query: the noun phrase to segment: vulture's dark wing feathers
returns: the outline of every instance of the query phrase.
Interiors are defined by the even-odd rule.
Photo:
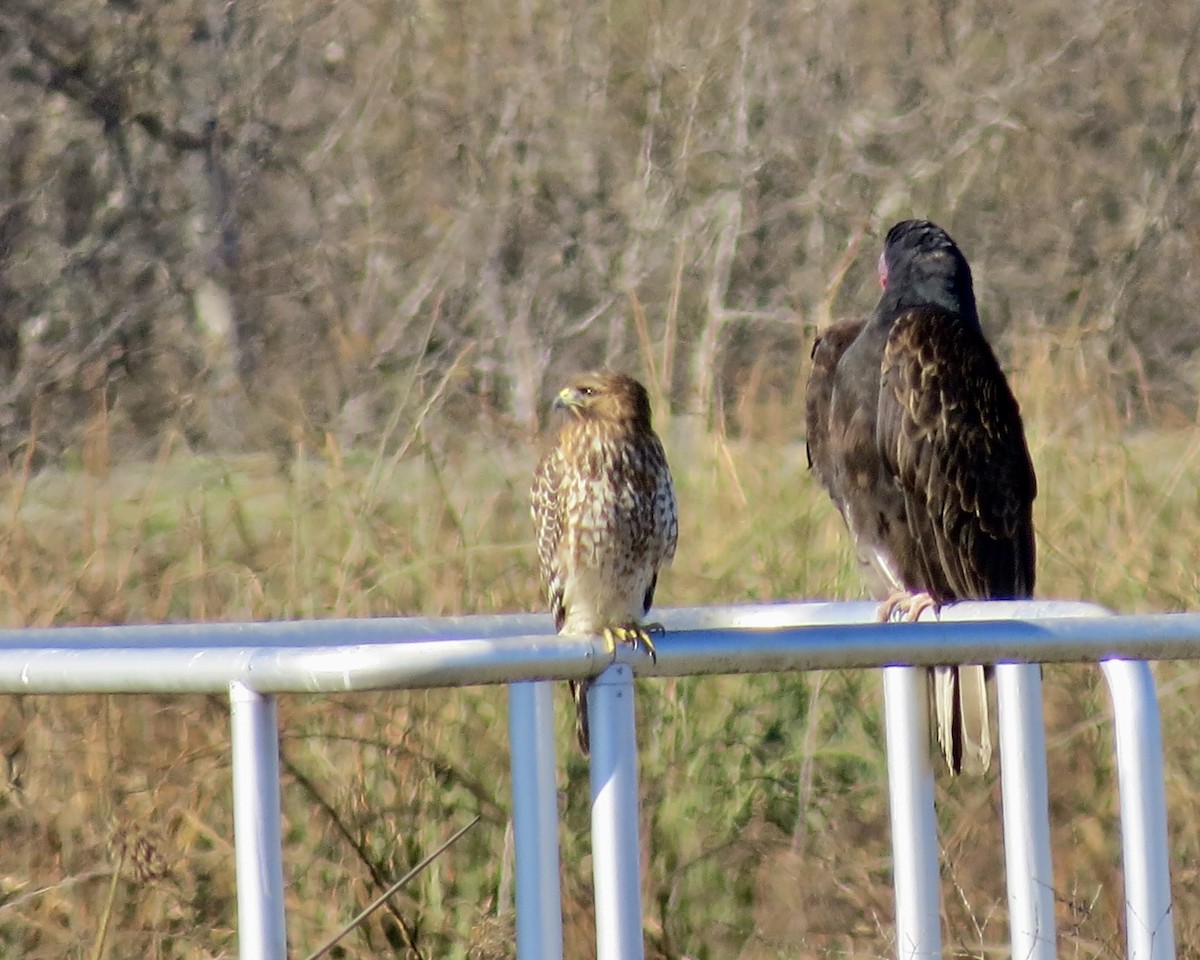
[[[806,441],[808,464],[824,488],[838,499],[834,492],[835,450],[831,449],[831,410],[835,373],[845,351],[857,337],[865,325],[865,319],[842,321],[831,326],[818,336],[812,348],[812,368],[806,389]]]
[[[907,586],[909,579],[896,561],[912,554],[907,545],[909,534],[905,518],[905,504],[880,455],[875,424],[886,330],[865,320],[847,320],[829,327],[818,339],[813,348],[813,366],[806,393],[807,440],[809,465],[839,510],[851,534],[860,570],[872,595],[881,601]]]
[[[1032,595],[1035,574],[1032,505],[1037,490],[1017,402],[990,347],[977,327],[952,321],[940,306],[922,306],[905,311],[893,324],[883,358],[877,420],[879,450],[904,495],[914,557],[927,580],[919,585],[939,601],[1024,598]]]

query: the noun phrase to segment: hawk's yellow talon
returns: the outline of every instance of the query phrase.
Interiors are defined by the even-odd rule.
[[[605,650],[608,655],[615,660],[617,644],[622,640],[618,635],[619,628],[608,628],[602,631],[601,635],[605,642]]]
[[[640,639],[650,656],[653,663],[657,663],[657,653],[653,638],[654,634],[660,636],[665,635],[665,628],[661,623],[656,622],[644,625],[641,629]]]
[[[619,626],[607,628],[601,632],[605,645],[606,652],[615,659],[616,648],[619,643],[629,645],[635,649],[642,648],[650,655],[652,662],[657,662],[657,654],[652,634],[661,634],[666,632],[661,624],[656,623],[643,626],[636,625],[628,626]]]

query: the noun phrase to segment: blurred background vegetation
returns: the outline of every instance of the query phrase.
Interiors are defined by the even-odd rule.
[[[0,16],[0,345],[6,367],[3,442],[9,452],[35,437],[40,457],[54,458],[75,443],[99,393],[122,443],[154,449],[167,429],[197,446],[252,447],[335,435],[342,442],[376,438],[397,420],[417,419],[431,400],[458,423],[494,416],[526,428],[565,372],[604,363],[630,367],[652,357],[658,386],[676,409],[702,415],[772,390],[793,391],[804,336],[833,316],[868,308],[875,279],[856,254],[894,220],[917,214],[945,223],[973,261],[987,325],[995,334],[1084,329],[1088,362],[1117,369],[1120,405],[1131,416],[1159,403],[1194,413],[1198,327],[1182,322],[1200,297],[1196,114],[1200,14],[1191,3],[1159,3],[1152,18],[1131,2],[997,4],[967,0],[886,4],[797,4],[388,2],[7,0]]]
[[[838,519],[804,470],[801,402],[812,335],[832,319],[871,309],[881,232],[905,216],[931,217],[950,229],[973,263],[982,314],[1021,398],[1043,491],[1037,505],[1040,595],[1098,600],[1124,612],[1195,606],[1200,506],[1197,139],[1200,6],[1185,3],[948,0],[891,4],[592,2],[209,0],[5,0],[0,6],[0,584],[4,625],[429,614],[540,609],[526,496],[540,411],[570,371],[610,363],[647,380],[681,492],[681,547],[659,597],[667,605],[861,595]],[[851,673],[648,683],[639,691],[647,941],[654,958],[886,955],[894,949],[878,677]],[[12,957],[92,956],[107,916],[109,956],[226,957],[235,950],[226,706],[206,698],[13,698],[1,716],[0,944]],[[311,947],[472,813],[484,822],[336,955],[494,958],[511,956],[511,875],[502,690],[287,700],[282,704],[289,932],[296,953]],[[1046,670],[1061,955],[1121,956],[1123,915],[1107,699],[1091,668]],[[940,783],[947,949],[963,956],[1006,956],[997,782]],[[1162,667],[1180,956],[1200,954],[1200,754],[1195,737],[1198,667]],[[567,954],[591,956],[586,770],[560,715]]]

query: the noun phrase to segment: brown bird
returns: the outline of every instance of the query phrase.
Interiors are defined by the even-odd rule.
[[[883,294],[871,318],[835,324],[816,339],[806,401],[808,463],[846,521],[869,589],[881,602],[880,619],[916,620],[924,609],[966,599],[1014,599],[1031,597],[1036,574],[1032,507],[1037,487],[1018,405],[980,326],[968,261],[948,235],[932,222],[909,220],[890,229],[878,265]],[[986,772],[991,754],[986,673],[982,666],[933,667],[933,709],[940,743],[951,772]]]
[[[602,634],[613,652],[620,641],[655,652],[650,633],[657,626],[642,623],[653,601],[659,570],[674,557],[678,530],[676,498],[664,449],[651,424],[651,408],[646,390],[637,380],[619,373],[603,371],[581,374],[557,395],[553,407],[561,417],[552,442],[537,466],[532,486],[531,509],[537,537],[540,571],[558,632],[570,634]],[[578,709],[578,739],[583,752],[589,752],[586,700],[587,683],[570,684]]]

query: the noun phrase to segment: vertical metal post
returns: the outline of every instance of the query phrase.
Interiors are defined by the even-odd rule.
[[[1005,861],[1008,897],[1011,956],[1029,960],[1056,960],[1053,877],[1048,804],[1048,789],[1040,664],[997,664],[995,670],[999,716]]]
[[[563,954],[558,832],[559,828],[553,719],[552,684],[546,680],[509,684],[509,728],[513,805],[513,822],[516,865],[516,932],[518,960],[562,960]]]
[[[235,843],[239,928],[239,956],[244,960],[286,960],[286,933],[284,913],[277,711],[275,697],[262,695],[235,681],[230,684]]]
[[[896,914],[896,952],[898,960],[935,960],[941,956],[940,919],[939,851],[933,797],[933,776],[928,729],[928,689],[926,668],[886,667],[884,673],[885,714]]]
[[[1100,663],[1112,698],[1119,787],[1124,881],[1127,919],[1127,953],[1130,960],[1171,960],[1175,957],[1161,729],[1151,665],[1143,661],[1109,660]]]
[[[617,662],[592,681],[588,696],[591,762],[592,844],[598,960],[640,960],[644,957],[640,878],[639,809],[633,675],[630,666]]]

